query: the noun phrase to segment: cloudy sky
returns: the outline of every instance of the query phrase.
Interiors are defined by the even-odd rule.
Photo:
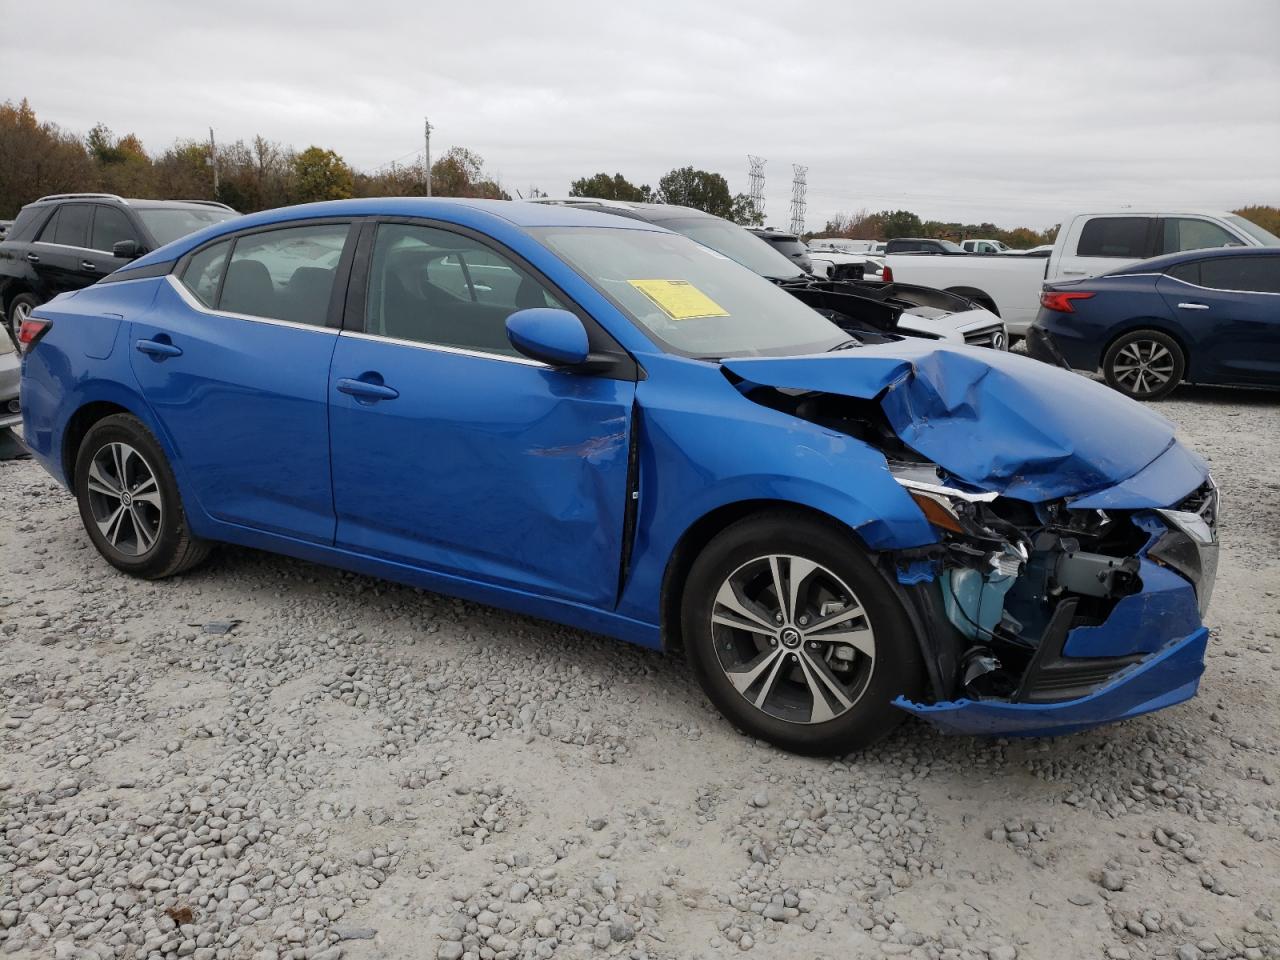
[[[28,97],[40,117],[80,132],[101,121],[159,151],[178,138],[203,138],[211,124],[222,141],[264,135],[299,148],[315,143],[335,149],[360,170],[415,159],[425,113],[434,124],[433,153],[455,144],[475,149],[508,189],[566,194],[570,180],[602,170],[651,184],[672,167],[689,164],[723,173],[735,191],[747,190],[747,153],[766,157],[766,212],[771,225],[788,223],[793,163],[808,165],[808,225],[817,228],[832,212],[904,207],[928,217],[1048,226],[1072,209],[1128,203],[1226,207],[1280,201],[1280,0],[1060,0],[817,2],[517,2],[221,0],[217,3],[63,1],[6,5],[0,40],[0,99]]]

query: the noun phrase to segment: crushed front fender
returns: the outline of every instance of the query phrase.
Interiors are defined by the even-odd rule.
[[[1014,703],[1000,700],[984,701],[960,700],[921,705],[899,697],[894,705],[927,721],[945,733],[968,735],[1043,736],[1068,734],[1169,707],[1195,696],[1203,670],[1208,637],[1208,629],[1204,627],[1171,642],[1139,662],[1121,671],[1102,687],[1079,699],[1053,703]]]

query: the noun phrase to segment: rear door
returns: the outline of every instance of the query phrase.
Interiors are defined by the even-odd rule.
[[[1212,257],[1171,269],[1158,283],[1158,289],[1181,324],[1196,339],[1191,345],[1191,377],[1241,383],[1280,384],[1280,256],[1259,255]]]
[[[1056,264],[1056,274],[1048,279],[1065,279],[1095,276],[1121,268],[1128,264],[1154,255],[1157,221],[1153,216],[1098,216],[1085,218],[1078,232],[1074,231],[1064,239],[1066,248]]]
[[[442,224],[383,222],[371,239],[368,269],[355,271],[347,329],[339,336],[331,373],[332,466],[338,546],[458,578],[606,607],[616,602],[625,513],[634,380],[558,370],[521,356],[507,341],[504,322],[511,313],[527,307],[569,306],[563,295],[511,254],[477,237]]]
[[[327,383],[351,255],[351,222],[327,220],[278,225],[210,243],[188,254],[161,286],[152,310],[130,326],[131,364],[144,395],[177,452],[187,485],[207,513],[222,521],[324,544],[332,543],[335,525],[329,465]]]
[[[88,247],[91,225],[95,204],[87,202],[71,202],[61,204],[41,230],[26,256],[50,297],[90,285],[100,277],[93,260],[94,253]],[[86,269],[86,264],[95,269]]]

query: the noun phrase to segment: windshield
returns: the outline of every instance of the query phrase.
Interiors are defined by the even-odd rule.
[[[162,246],[211,225],[236,218],[240,215],[233,211],[216,208],[153,207],[137,209],[137,213],[158,245]]]
[[[963,248],[951,241],[947,240],[937,240],[936,242],[942,246],[943,250],[950,252],[965,252]]]
[[[1243,217],[1234,214],[1226,216],[1227,220],[1258,241],[1264,246],[1280,246],[1280,238],[1263,228]]]
[[[639,230],[586,227],[543,227],[530,231],[616,305],[667,351],[697,358],[801,355],[825,351],[850,340],[847,334],[782,289],[721,254],[680,235]]]
[[[723,220],[709,217],[691,217],[662,221],[659,225],[684,235],[703,245],[721,253],[760,275],[775,279],[791,279],[806,276],[795,264],[776,250],[773,246],[742,228]]]

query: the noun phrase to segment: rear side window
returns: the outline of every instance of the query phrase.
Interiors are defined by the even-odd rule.
[[[1216,224],[1196,218],[1165,218],[1162,223],[1162,243],[1160,253],[1171,253],[1236,245],[1242,245],[1240,239]]]
[[[350,228],[349,224],[317,224],[281,229],[240,237],[235,241],[217,307],[228,312],[324,327],[336,272]]]
[[[111,253],[114,243],[120,241],[137,239],[134,229],[125,214],[117,208],[98,204],[94,217],[91,244],[92,249]]]
[[[1280,256],[1241,257],[1221,257],[1200,262],[1200,285],[1213,289],[1280,294]]]
[[[211,308],[215,305],[231,244],[229,240],[208,246],[194,254],[180,276],[181,282],[206,306]]]
[[[1148,230],[1151,219],[1140,217],[1096,217],[1089,220],[1082,229],[1076,252],[1078,256],[1142,259],[1146,256]]]
[[[67,246],[86,248],[88,243],[89,226],[93,205],[81,203],[73,203],[62,206],[58,214],[56,227],[52,242]]]

